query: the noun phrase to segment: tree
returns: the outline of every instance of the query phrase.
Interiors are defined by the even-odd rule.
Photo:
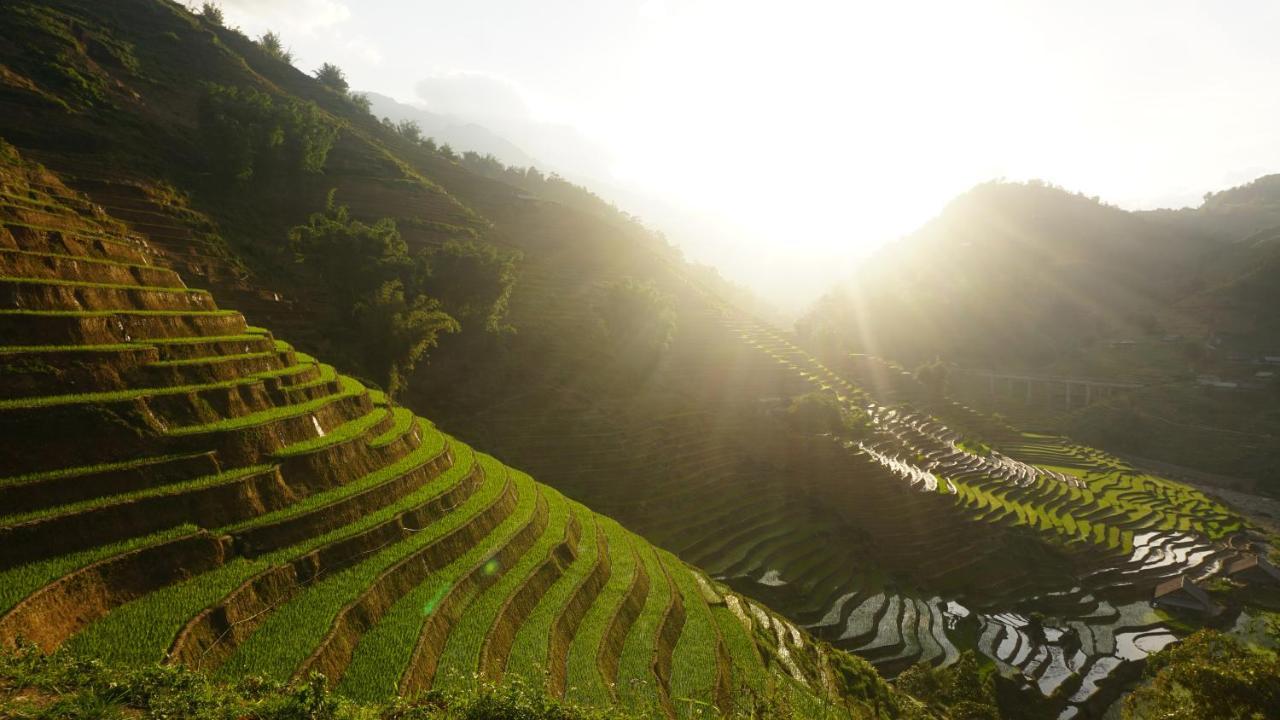
[[[198,111],[198,122],[215,171],[222,175],[242,181],[255,177],[287,176],[302,172],[320,172],[339,131],[312,102],[305,103],[289,98],[274,99],[271,95],[248,87],[210,85],[202,97]]]
[[[395,126],[396,132],[402,137],[414,143],[419,143],[422,139],[422,130],[416,121],[410,120],[401,120]]]
[[[335,324],[350,332],[333,350],[385,385],[393,397],[403,392],[416,365],[433,348],[437,347],[442,335],[461,332],[459,317],[485,323],[486,328],[498,332],[510,330],[504,323],[507,302],[514,279],[514,258],[475,243],[448,243],[436,252],[411,255],[394,221],[386,217],[371,225],[352,218],[347,208],[336,203],[334,191],[330,191],[324,211],[312,214],[307,224],[293,228],[289,237],[300,262],[318,275],[330,292]]]
[[[209,2],[204,2],[201,7],[199,14],[200,17],[218,26],[223,26],[225,21],[223,11],[221,7],[215,3]]]
[[[409,375],[428,350],[437,346],[441,334],[459,332],[462,326],[442,308],[439,301],[422,294],[407,297],[404,285],[398,280],[389,280],[354,305],[352,314],[359,336],[359,346],[363,355],[364,366],[386,380],[386,389],[391,396],[397,396],[406,388]]]
[[[500,334],[515,331],[506,321],[509,301],[516,279],[516,264],[520,258],[519,254],[502,252],[492,245],[472,240],[463,241],[451,240],[429,254],[430,276],[427,283],[432,295],[440,299],[445,309],[465,324],[474,321],[482,325],[487,332]]]
[[[315,78],[323,85],[340,93],[346,93],[349,88],[349,84],[345,77],[344,71],[336,65],[326,62],[314,72]]]
[[[671,297],[663,293],[651,282],[639,282],[629,277],[603,284],[598,290],[593,308],[599,318],[605,335],[614,352],[638,368],[646,367],[669,347],[677,328],[677,317]]]
[[[371,225],[350,218],[348,207],[336,204],[334,191],[329,192],[324,211],[312,214],[307,224],[293,228],[290,234],[290,241],[301,262],[317,271],[324,280],[338,307],[351,308],[364,297],[380,289],[390,279],[405,279],[401,276],[412,269],[406,246],[394,222],[387,217]]]
[[[1126,698],[1122,711],[1126,720],[1248,720],[1273,717],[1280,704],[1280,659],[1273,652],[1251,650],[1231,637],[1212,630],[1200,630],[1184,640],[1148,658],[1144,673],[1148,680]]]
[[[270,56],[292,65],[293,57],[292,51],[284,46],[280,35],[273,31],[269,30],[260,37],[258,43],[263,50]]]
[[[371,101],[367,95],[358,93],[350,93],[348,96],[354,106],[366,115],[371,114]]]

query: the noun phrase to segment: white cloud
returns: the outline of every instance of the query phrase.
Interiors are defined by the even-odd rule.
[[[346,42],[344,48],[349,55],[357,56],[362,58],[371,65],[376,66],[380,65],[384,62],[384,57],[379,47],[364,35],[356,35]]]
[[[309,35],[322,28],[327,28],[346,22],[351,16],[351,10],[346,4],[337,0],[220,0],[229,24],[241,26],[246,33],[254,35],[271,28],[286,35],[291,34]]]

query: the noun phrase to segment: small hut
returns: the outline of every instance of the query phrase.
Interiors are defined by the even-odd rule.
[[[1220,608],[1215,604],[1206,592],[1187,576],[1183,575],[1160,583],[1155,590],[1152,604],[1158,608],[1179,611],[1187,611],[1212,616],[1220,612]]]
[[[1226,570],[1226,575],[1232,579],[1250,584],[1280,585],[1280,569],[1264,559],[1256,555],[1248,555],[1229,564]]]

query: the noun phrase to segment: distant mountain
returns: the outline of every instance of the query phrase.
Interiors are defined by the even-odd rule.
[[[459,151],[473,151],[483,155],[492,155],[507,165],[514,165],[522,167],[537,166],[541,164],[535,158],[512,142],[483,126],[463,118],[429,111],[374,92],[360,92],[371,102],[371,113],[380,118],[386,117],[394,121],[414,121],[420,126],[425,136],[430,137]]]
[[[1132,213],[1043,183],[987,183],[957,197],[926,225],[870,258],[851,282],[830,292],[800,323],[810,338],[847,350],[884,354],[910,364],[940,357],[967,365],[1003,367],[1040,367],[1100,341],[1169,334],[1222,341],[1256,349],[1278,339],[1267,306],[1280,277],[1280,176],[1269,176],[1240,187],[1208,195],[1201,207]]]

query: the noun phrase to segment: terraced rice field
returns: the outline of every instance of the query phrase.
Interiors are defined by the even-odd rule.
[[[802,606],[782,601],[775,606],[804,621],[813,633],[864,656],[889,673],[918,660],[942,665],[955,659],[958,650],[974,646],[1008,672],[1020,672],[1043,693],[1066,693],[1065,718],[1076,714],[1104,690],[1117,668],[1177,639],[1148,605],[1152,588],[1162,580],[1183,575],[1198,579],[1213,577],[1246,543],[1241,517],[1192,488],[1136,470],[1127,463],[1062,437],[1014,433],[964,407],[947,408],[948,416],[965,420],[964,427],[953,427],[911,406],[914,380],[882,363],[866,374],[867,360],[850,364],[850,377],[829,369],[777,331],[730,314],[727,325],[787,371],[869,417],[874,427],[869,436],[853,439],[830,438],[856,464],[878,468],[882,475],[927,503],[948,506],[939,523],[924,533],[978,557],[985,551],[962,540],[962,526],[1032,533],[1072,557],[1074,570],[1066,585],[997,578],[979,591],[966,588],[949,599],[887,585],[873,573],[834,574],[822,601]],[[948,553],[943,545],[924,543],[913,563],[938,558],[937,571],[916,567],[917,587],[945,586],[948,574],[973,570],[975,563]],[[863,517],[859,521],[895,548],[913,542],[912,535]],[[757,575],[774,561],[754,566],[730,565],[753,575],[752,582],[734,584],[756,594],[758,585],[806,578]],[[865,481],[872,473],[864,469],[857,492],[876,491],[865,503],[881,512],[895,501]],[[1038,622],[1006,608],[1035,607],[1045,618]],[[878,387],[882,392],[874,398],[861,388]]]
[[[974,648],[1028,674],[1043,692],[1093,672],[1096,680],[1071,689],[1074,708],[1101,699],[1120,660],[1095,647],[1076,657],[1072,624],[1082,624],[1098,635],[1128,631],[1113,615],[1096,613],[1097,603],[1144,604],[1156,582],[1182,573],[1209,574],[1235,552],[1223,542],[1243,527],[1234,515],[1188,488],[1117,465],[1085,467],[1060,457],[1028,457],[1011,436],[993,437],[984,418],[973,418],[962,432],[910,407],[886,405],[771,330],[729,315],[723,326],[753,346],[762,364],[737,366],[764,398],[821,390],[835,393],[874,420],[876,431],[859,445],[829,440],[800,452],[827,487],[797,486],[792,479],[808,473],[753,464],[753,446],[767,443],[751,431],[757,424],[748,403],[733,411],[678,414],[637,425],[618,413],[592,413],[576,407],[556,416],[485,418],[483,428],[504,441],[503,453],[542,468],[564,491],[618,515],[644,535],[748,595],[762,598],[826,641],[862,655],[892,674],[918,661],[945,664]],[[1005,658],[979,641],[995,619],[1026,603],[1043,608],[1046,637],[1028,637],[1026,655]],[[1026,530],[1060,550],[1070,562],[1036,570],[1039,555],[1012,564],[1003,557],[1024,550]],[[1060,448],[1073,447],[1065,438],[1030,439]],[[984,455],[960,447],[979,448],[982,439],[994,450]],[[1105,457],[1093,451],[1078,448],[1079,459]],[[559,460],[567,454],[576,460],[569,468]]]
[[[126,233],[65,187],[6,168],[5,192],[31,202],[0,204],[0,427],[0,468],[0,643],[30,641],[47,650],[68,643],[114,664],[183,663],[229,678],[252,674],[288,681],[318,670],[341,691],[365,699],[516,675],[544,684],[551,694],[601,706],[621,702],[681,718],[711,706],[730,711],[736,687],[782,688],[817,715],[848,716],[848,700],[827,671],[826,651],[804,632],[617,524],[456,439],[372,389],[295,350],[183,282],[140,237]]]

